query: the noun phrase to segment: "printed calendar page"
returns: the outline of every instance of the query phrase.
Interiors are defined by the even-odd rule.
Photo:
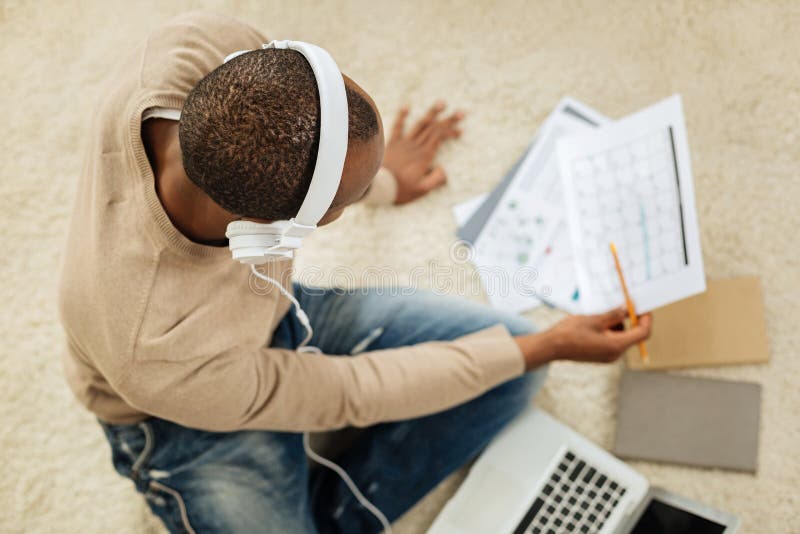
[[[558,145],[559,161],[583,313],[598,313],[625,303],[624,297],[609,246],[610,241],[616,245],[625,278],[638,314],[704,291],[705,282],[696,213],[688,143],[680,96],[676,95],[644,110],[598,130],[561,139]]]
[[[579,311],[577,282],[567,224],[556,147],[557,141],[562,137],[591,130],[609,121],[606,117],[572,98],[563,98],[537,134],[537,143],[524,160],[475,242],[475,262],[492,305],[499,308],[517,312],[532,308],[542,301],[573,313]],[[497,268],[502,271],[511,286],[507,292],[497,287]]]

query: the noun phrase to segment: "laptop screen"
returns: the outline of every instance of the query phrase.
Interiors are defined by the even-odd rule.
[[[633,529],[631,534],[721,534],[726,530],[726,526],[690,512],[684,509],[678,508],[657,499],[653,498]]]

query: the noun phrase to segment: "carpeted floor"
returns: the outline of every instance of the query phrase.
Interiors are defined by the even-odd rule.
[[[525,147],[539,123],[561,96],[569,93],[615,118],[678,91],[683,95],[692,152],[706,270],[710,277],[758,273],[764,285],[772,360],[768,365],[694,371],[697,375],[757,381],[764,386],[758,475],[648,464],[635,464],[652,482],[742,516],[745,532],[797,532],[800,430],[800,397],[798,240],[800,68],[798,64],[800,5],[788,2],[449,2],[433,0],[412,2],[232,0],[208,3],[205,7],[231,13],[267,30],[270,36],[310,40],[328,47],[344,70],[372,93],[388,121],[402,102],[420,108],[441,96],[469,111],[464,139],[446,148],[441,158],[450,174],[449,186],[424,200],[400,209],[353,208],[339,223],[314,236],[299,263],[319,265],[330,274],[336,265],[392,265],[404,280],[415,266],[448,265],[454,227],[449,206],[490,188]],[[63,345],[54,300],[63,237],[98,83],[115,62],[165,18],[200,5],[186,1],[92,2],[0,0],[0,118],[0,215],[2,221],[0,365],[0,532],[162,532],[139,495],[112,470],[109,451],[94,420],[75,402],[62,379],[59,357]],[[600,444],[609,447],[613,435],[616,389],[620,368],[559,363],[539,399],[541,405]],[[455,476],[398,522],[398,533],[423,532],[460,479]],[[541,311],[532,315],[545,326],[555,316]]]

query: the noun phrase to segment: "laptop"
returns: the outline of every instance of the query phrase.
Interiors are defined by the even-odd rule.
[[[472,467],[465,481],[431,526],[428,534],[476,534],[480,533],[535,534],[578,533],[589,534],[632,533],[666,534],[691,532],[697,534],[731,534],[738,530],[738,520],[733,516],[651,486],[645,478],[629,466],[543,411],[532,407],[517,418],[493,441]]]

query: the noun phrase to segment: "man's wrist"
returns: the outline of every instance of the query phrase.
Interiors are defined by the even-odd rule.
[[[529,371],[557,359],[558,349],[559,342],[555,333],[551,329],[540,333],[518,336],[514,338],[523,356],[525,364],[525,370]]]

